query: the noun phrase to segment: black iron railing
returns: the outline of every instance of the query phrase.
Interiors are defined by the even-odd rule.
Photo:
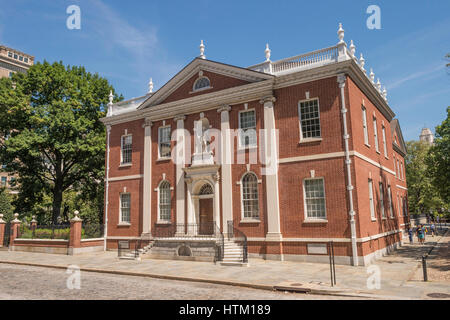
[[[131,257],[138,258],[139,256],[139,249],[141,249],[142,244],[142,240],[140,239],[135,239],[133,240],[122,240],[118,241],[118,257],[126,256]]]
[[[29,226],[25,225],[21,225],[18,231],[17,238],[34,239],[61,239],[68,240],[70,236],[70,223],[60,223],[62,224],[40,225],[33,225]]]
[[[92,223],[84,223],[83,221],[82,228],[82,239],[86,239],[101,238],[104,236],[104,224]]]
[[[241,243],[241,244],[243,248],[243,263],[248,263],[248,253],[247,236],[241,231],[235,227],[234,226],[234,222],[232,221],[228,221],[227,226],[228,231],[227,229],[228,238],[229,240],[233,239],[236,242]]]

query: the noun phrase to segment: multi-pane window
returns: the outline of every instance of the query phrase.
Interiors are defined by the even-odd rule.
[[[130,223],[130,217],[131,197],[129,193],[122,193],[120,196],[120,221],[123,222]]]
[[[401,179],[401,173],[400,168],[399,161],[397,158],[397,175],[398,179]]]
[[[167,158],[171,156],[171,128],[169,127],[160,127],[159,130],[159,154],[160,158]]]
[[[389,205],[390,217],[393,218],[394,218],[393,209],[392,196],[391,191],[391,187],[392,186],[388,185],[388,197]]]
[[[7,177],[6,176],[2,176],[1,179],[1,185],[2,187],[6,187],[7,179]]]
[[[405,174],[403,170],[403,162],[400,163],[401,168],[400,173],[401,171],[401,176],[402,178],[400,179],[404,180],[405,178]]]
[[[400,202],[401,204],[400,200],[401,196],[400,198],[398,194],[397,195],[397,203],[398,211],[398,215],[401,216],[403,215],[403,211]]]
[[[122,158],[121,163],[124,164],[128,164],[132,162],[132,136],[130,135],[124,135],[126,136],[122,136],[121,149],[121,156]]]
[[[324,186],[324,181],[321,177],[317,179],[308,179],[304,180],[304,195],[305,199],[306,219],[326,219],[325,193]]]
[[[8,57],[12,58],[13,56],[12,52],[8,52]]]
[[[374,134],[375,148],[378,153],[379,151],[379,145],[377,131],[377,122],[376,118],[373,118]]]
[[[25,64],[26,63],[28,63],[28,58],[26,56],[24,59]]]
[[[370,178],[368,183],[369,187],[369,195],[370,209],[371,219],[375,219],[375,210],[373,192],[373,182]]]
[[[210,82],[208,78],[204,77],[200,78],[195,82],[193,90],[195,91],[208,88],[210,87]]]
[[[388,157],[387,150],[386,137],[385,128],[383,125],[382,130],[382,137],[383,141],[384,155],[387,158]]]
[[[364,107],[362,107],[362,119],[363,123],[364,137],[364,142],[367,146],[369,143],[368,136],[367,119],[367,115],[366,108]]]
[[[379,204],[382,216],[382,218],[383,218],[387,217],[385,216],[384,199],[384,188],[382,183],[380,181],[379,186]]]
[[[319,103],[317,99],[305,101],[299,103],[300,128],[301,130],[301,139],[316,138],[320,138],[321,136],[320,116],[319,107]]]
[[[240,145],[243,147],[257,146],[256,123],[256,115],[255,110],[250,110],[248,111],[243,111],[239,113],[239,133]]]
[[[406,197],[404,198],[403,199],[403,215],[406,216],[408,215],[407,198]]]
[[[162,181],[159,187],[159,220],[164,221],[170,221],[171,211],[171,196],[170,183],[167,181]]]
[[[259,219],[259,211],[258,188],[258,180],[256,175],[252,173],[246,173],[242,179],[242,200],[243,214],[244,218],[250,218]]]

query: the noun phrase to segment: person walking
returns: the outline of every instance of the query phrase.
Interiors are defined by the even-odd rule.
[[[408,232],[410,244],[413,244],[413,230],[410,226],[408,229]]]
[[[419,243],[423,245],[424,243],[425,238],[423,225],[419,225],[416,231],[419,242]]]
[[[436,228],[434,222],[433,222],[430,227],[432,237],[436,236],[435,235],[435,230]]]

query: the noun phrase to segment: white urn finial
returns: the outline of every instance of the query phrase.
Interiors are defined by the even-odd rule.
[[[266,61],[270,61],[271,51],[269,48],[269,44],[266,44],[265,54],[266,60]]]
[[[205,49],[205,45],[203,44],[203,40],[201,40],[201,43],[199,47],[200,49],[200,58],[205,59],[206,59],[206,56],[204,54]]]
[[[373,85],[375,82],[375,75],[372,68],[370,70],[370,78]]]
[[[339,43],[343,43],[344,42],[343,38],[344,40],[344,30],[342,26],[342,23],[339,23],[339,28],[337,34],[338,32],[339,41],[340,39]]]
[[[365,64],[365,60],[362,53],[360,54],[360,58],[359,60],[360,66],[363,72],[365,73],[366,71],[364,68]]]
[[[385,100],[387,100],[387,91],[385,85],[382,93]]]
[[[111,116],[112,114],[113,98],[113,94],[111,89],[109,96],[109,103],[107,105],[108,109],[107,112],[107,116]]]
[[[0,214],[0,223],[5,223],[5,221],[3,219],[4,215],[2,214]]]
[[[351,43],[349,47],[351,56],[354,58],[356,58],[355,56],[356,48],[353,42],[353,40],[351,40]]]
[[[112,105],[113,103],[113,97],[114,97],[111,89],[109,96],[109,104]]]
[[[150,80],[148,84],[149,88],[149,89],[148,93],[152,93],[153,91],[154,84],[153,83],[152,78],[150,78]]]
[[[378,91],[381,92],[381,83],[379,77],[377,80],[377,85],[376,83]]]
[[[70,220],[73,221],[79,221],[83,220],[79,218],[79,212],[80,211],[76,210],[74,212],[74,218]]]
[[[21,221],[18,219],[19,215],[18,213],[14,213],[14,220],[11,221],[17,223]]]

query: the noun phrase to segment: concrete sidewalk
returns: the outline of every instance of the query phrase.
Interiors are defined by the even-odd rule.
[[[337,285],[333,289],[330,285],[330,272],[328,264],[269,261],[257,259],[250,259],[250,266],[246,268],[222,266],[207,262],[196,262],[165,260],[156,260],[144,259],[140,261],[130,260],[118,260],[116,252],[109,251],[105,252],[89,253],[75,256],[35,253],[0,251],[0,263],[8,263],[62,268],[66,268],[70,265],[76,265],[85,271],[132,275],[178,280],[206,282],[220,284],[233,285],[272,290],[277,286],[295,288],[298,292],[307,291],[314,293],[388,299],[430,299],[434,297],[444,298],[446,294],[450,299],[450,281],[446,280],[424,282],[417,275],[421,272],[420,261],[422,254],[430,251],[438,242],[441,247],[449,247],[450,237],[437,236],[433,238],[428,237],[426,245],[405,245],[394,253],[379,260],[374,264],[379,267],[381,283],[380,289],[368,289],[367,284],[368,278],[371,274],[366,267],[336,266]],[[440,267],[440,271],[445,273],[450,272],[444,268]]]

